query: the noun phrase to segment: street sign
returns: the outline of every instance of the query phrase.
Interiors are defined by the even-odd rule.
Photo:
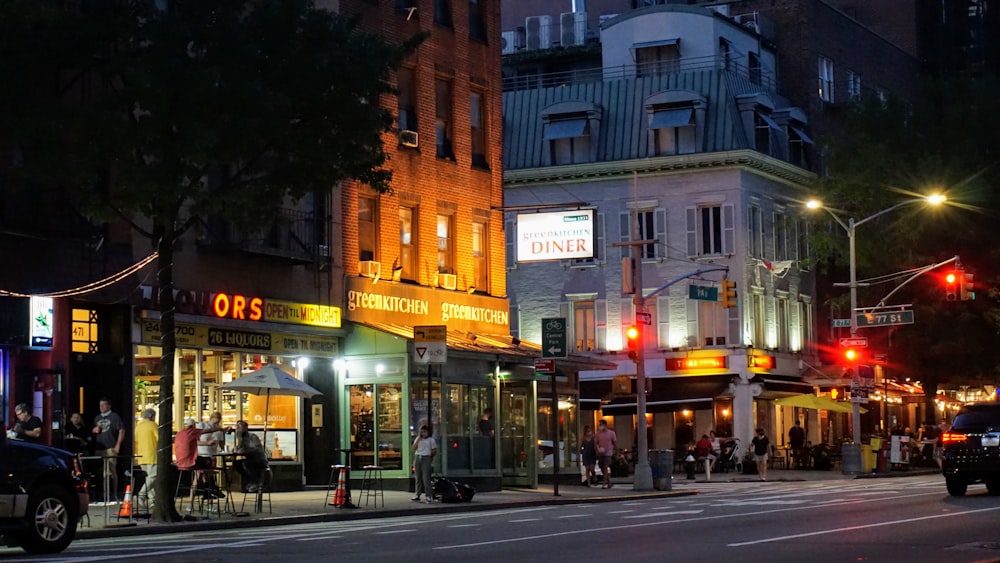
[[[651,321],[652,317],[651,313],[643,312],[636,312],[636,318],[635,322],[638,324],[651,325]]]
[[[836,328],[839,327],[851,327],[850,319],[832,319],[832,327]]]
[[[840,347],[845,348],[849,348],[854,347],[863,348],[868,346],[868,339],[865,337],[852,337],[850,338],[840,338],[839,343]]]
[[[851,390],[851,402],[861,404],[867,404],[869,400],[869,389],[859,389],[857,390]]]
[[[693,300],[718,301],[718,288],[708,286],[689,284],[689,298]]]
[[[900,311],[884,312],[862,313],[857,313],[857,324],[859,328],[867,327],[912,324],[914,323],[914,316],[912,310],[902,310]]]
[[[542,318],[542,358],[565,358],[567,354],[566,318]]]
[[[550,358],[535,358],[534,361],[534,368],[536,373],[550,374],[555,372],[555,360]]]
[[[447,326],[443,325],[414,326],[414,350],[413,359],[416,364],[442,364],[447,363]]]
[[[881,353],[876,353],[871,356],[873,360],[876,364],[885,365],[888,361],[887,354]]]

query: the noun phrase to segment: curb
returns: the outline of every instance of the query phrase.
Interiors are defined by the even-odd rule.
[[[98,539],[166,534],[182,532],[239,529],[297,524],[366,520],[426,514],[447,514],[467,512],[482,512],[491,510],[540,506],[584,504],[614,502],[629,500],[665,498],[680,496],[690,496],[698,494],[699,490],[685,490],[596,497],[591,498],[577,497],[553,497],[478,504],[474,501],[467,504],[449,504],[437,503],[428,507],[369,511],[345,512],[341,508],[336,512],[311,514],[296,516],[270,516],[254,519],[202,520],[195,522],[136,524],[77,530],[76,539]]]

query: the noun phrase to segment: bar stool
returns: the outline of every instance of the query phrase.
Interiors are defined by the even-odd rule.
[[[363,476],[361,484],[361,489],[359,493],[359,502],[363,498],[366,506],[368,506],[369,500],[373,500],[374,507],[377,508],[380,496],[382,500],[382,506],[384,509],[384,492],[382,474],[383,467],[375,465],[367,465],[362,467],[363,472]]]
[[[263,503],[268,503],[268,512],[272,514],[271,491],[273,480],[273,474],[270,467],[266,467],[262,471],[257,483],[257,491],[252,493],[245,490],[244,491],[240,512],[245,512],[245,505],[248,495],[254,495],[255,503],[255,512],[261,512]]]
[[[184,512],[184,507],[185,499],[191,497],[198,498],[199,502],[199,513],[205,513],[207,500],[208,513],[214,512],[219,513],[219,499],[211,494],[211,487],[199,487],[198,473],[204,473],[206,482],[210,480],[215,480],[215,476],[219,470],[214,468],[210,469],[197,469],[192,467],[190,468],[177,468],[178,472],[178,478],[175,490],[175,498],[180,497],[180,502],[178,508],[178,512]],[[189,484],[188,495],[180,496],[182,491],[182,487],[185,473],[189,478]],[[194,511],[193,500],[191,505],[188,511]],[[207,499],[205,495],[209,495]],[[215,510],[212,509],[214,505]]]
[[[328,482],[328,485],[324,502],[324,506],[331,506],[330,500],[335,497],[340,473],[347,466],[340,464],[331,465],[331,470]]]

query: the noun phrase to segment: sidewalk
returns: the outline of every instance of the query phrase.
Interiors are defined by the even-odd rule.
[[[240,516],[211,514],[209,519],[197,514],[198,520],[168,524],[116,517],[120,505],[107,506],[91,504],[89,527],[85,520],[77,533],[77,538],[101,538],[170,533],[186,531],[243,528],[301,523],[371,519],[429,513],[451,513],[565,504],[590,503],[694,495],[705,488],[725,487],[727,483],[759,482],[758,476],[716,472],[708,482],[702,472],[689,481],[684,473],[675,473],[671,491],[638,492],[633,490],[631,478],[613,479],[613,489],[579,486],[574,475],[564,475],[559,488],[560,496],[554,496],[552,484],[542,484],[536,489],[510,488],[500,491],[478,492],[471,502],[455,504],[412,502],[410,492],[386,490],[384,506],[365,506],[357,491],[353,491],[353,500],[360,508],[350,509],[324,505],[326,488],[313,488],[303,491],[271,493],[271,513],[265,500],[263,514],[252,513],[252,494],[247,500],[246,509],[251,512]],[[916,468],[910,471],[854,476],[832,471],[773,470],[768,471],[768,482],[826,481],[938,474],[937,470]],[[243,500],[243,493],[233,493],[238,510]]]

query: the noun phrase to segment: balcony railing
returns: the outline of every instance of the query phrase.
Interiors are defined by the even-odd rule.
[[[243,229],[219,217],[210,217],[202,223],[204,234],[200,242],[202,245],[218,249],[233,250],[279,257],[302,263],[324,263],[329,261],[330,252],[323,235],[326,227],[318,225],[313,213],[289,208],[281,208],[268,219],[263,221],[258,228]]]
[[[503,91],[510,91],[554,87],[631,78],[715,69],[731,72],[745,77],[765,90],[771,92],[776,91],[776,81],[772,73],[760,67],[749,67],[739,61],[715,56],[707,56],[655,61],[642,64],[625,65],[613,67],[578,69],[547,73],[527,73],[505,76],[503,80]]]

